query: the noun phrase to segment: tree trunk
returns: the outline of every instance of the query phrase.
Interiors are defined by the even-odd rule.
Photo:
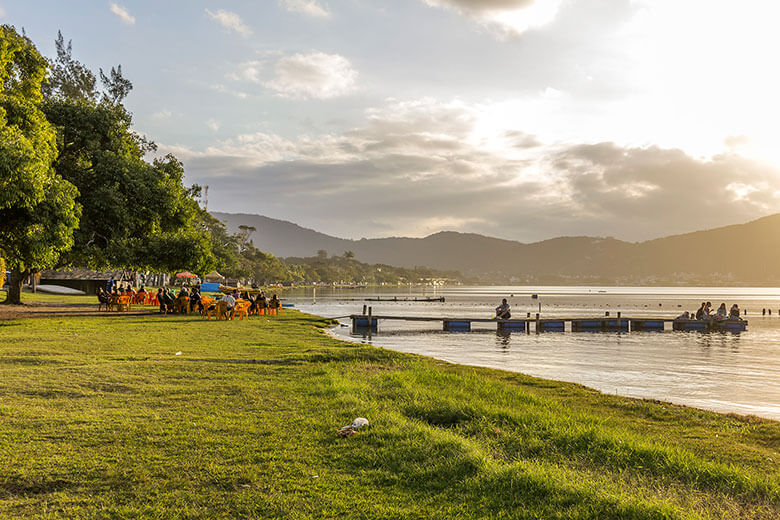
[[[21,305],[21,293],[24,277],[26,276],[26,272],[22,272],[17,268],[11,268],[9,280],[7,280],[7,296],[4,304]]]

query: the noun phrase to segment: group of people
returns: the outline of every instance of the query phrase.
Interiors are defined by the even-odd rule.
[[[732,320],[741,320],[739,306],[735,303],[727,311],[726,303],[722,303],[714,313],[712,311],[712,302],[702,302],[700,308],[694,313],[690,313],[686,311],[676,318],[680,320],[709,320],[713,319],[717,321]]]
[[[266,297],[264,291],[260,291],[254,297],[247,291],[242,292],[236,289],[231,293],[225,294],[209,306],[208,310],[213,310],[219,300],[226,302],[227,311],[232,312],[235,308],[237,300],[242,299],[250,303],[249,314],[257,314],[266,309],[271,309],[278,310],[281,306],[281,302],[275,293],[270,299]]]
[[[99,287],[97,291],[97,296],[100,303],[107,305],[111,302],[112,298],[122,296],[129,296],[133,297],[140,294],[145,294],[146,291],[143,285],[142,285],[137,292],[129,283],[123,286],[121,283],[117,284],[112,278],[106,285],[106,288]]]
[[[158,288],[156,295],[161,314],[166,314],[174,312],[192,312],[196,310],[201,313],[205,310],[213,310],[216,306],[217,302],[222,301],[226,302],[227,311],[232,312],[235,308],[237,300],[242,299],[250,303],[249,314],[257,314],[266,309],[278,310],[281,306],[281,302],[275,293],[268,299],[262,290],[253,297],[248,291],[241,292],[237,289],[231,293],[223,295],[208,304],[208,308],[204,307],[203,299],[198,286],[190,287],[183,287],[177,294],[172,288]],[[116,283],[112,277],[106,284],[106,288],[98,288],[97,295],[99,302],[103,304],[110,304],[112,297],[129,295],[146,294],[147,290],[143,285],[136,291],[128,282],[124,288],[122,282]]]
[[[189,289],[185,286],[179,291],[178,296],[171,288],[160,288],[157,292],[157,300],[160,307],[160,312],[164,314],[171,312],[193,312],[197,307],[198,311],[204,310],[199,289],[197,286]]]

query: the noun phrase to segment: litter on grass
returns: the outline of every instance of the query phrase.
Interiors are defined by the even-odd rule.
[[[342,437],[348,437],[355,434],[357,430],[365,426],[368,426],[369,422],[366,418],[358,417],[349,425],[341,428],[337,430],[337,434]]]

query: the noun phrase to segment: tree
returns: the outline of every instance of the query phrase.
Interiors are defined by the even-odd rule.
[[[96,81],[95,75],[85,66],[72,57],[72,40],[66,46],[62,34],[58,30],[58,36],[55,42],[57,58],[50,62],[51,74],[43,86],[43,92],[47,98],[55,98],[91,100],[97,100]]]
[[[327,251],[323,249],[321,249],[317,251],[317,258],[323,260],[327,259],[327,255],[328,255]]]
[[[354,259],[355,257],[355,253],[352,251],[346,251],[343,253],[343,257],[347,259]]]
[[[188,190],[183,184],[183,164],[170,154],[147,163],[145,155],[156,150],[155,144],[132,130],[132,116],[121,103],[133,85],[122,77],[121,67],[113,68],[108,77],[101,71],[100,76],[106,89],[102,94],[96,90],[94,76],[71,56],[71,43],[65,47],[61,33],[56,41],[58,56],[54,64],[43,109],[49,121],[59,129],[61,140],[54,166],[58,174],[79,188],[78,202],[84,208],[79,227],[74,237],[75,245],[70,254],[62,257],[61,265],[79,265],[99,269],[111,267],[144,270],[171,270],[186,269],[198,272],[209,270],[215,263],[208,236],[198,224],[200,210],[194,198],[198,190]]]
[[[99,71],[101,80],[106,91],[103,95],[103,100],[110,104],[120,104],[133,88],[132,82],[123,77],[120,64],[115,69],[113,66],[108,76],[100,69]]]
[[[42,96],[42,85],[48,65],[29,39],[17,33],[13,27],[0,25],[0,246],[10,268],[11,275],[6,303],[21,304],[21,288],[24,277],[54,264],[61,254],[73,245],[73,231],[78,224],[80,209],[75,200],[78,194],[76,187],[56,174],[52,166],[57,153],[55,130],[46,120],[41,108]]]

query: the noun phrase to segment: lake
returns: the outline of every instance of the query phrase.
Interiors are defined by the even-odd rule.
[[[443,332],[439,323],[381,321],[377,333],[353,335],[350,326],[336,327],[333,332],[339,337],[399,351],[424,355],[449,362],[508,370],[545,378],[579,383],[609,393],[631,397],[650,398],[706,409],[780,419],[780,288],[532,287],[454,287],[435,290],[418,288],[340,289],[297,290],[286,293],[285,302],[294,304],[300,310],[328,317],[341,317],[360,313],[364,304],[372,306],[373,314],[415,316],[492,317],[502,297],[508,298],[515,319],[541,310],[542,317],[597,317],[620,311],[623,317],[675,317],[685,310],[695,311],[703,301],[710,301],[715,305],[737,303],[747,314],[748,330],[742,333],[654,332],[590,332],[498,333],[492,323],[475,324],[471,332]],[[395,302],[367,302],[365,298],[419,298],[425,296],[444,296],[445,303]],[[343,324],[350,325],[349,319],[341,319]]]

